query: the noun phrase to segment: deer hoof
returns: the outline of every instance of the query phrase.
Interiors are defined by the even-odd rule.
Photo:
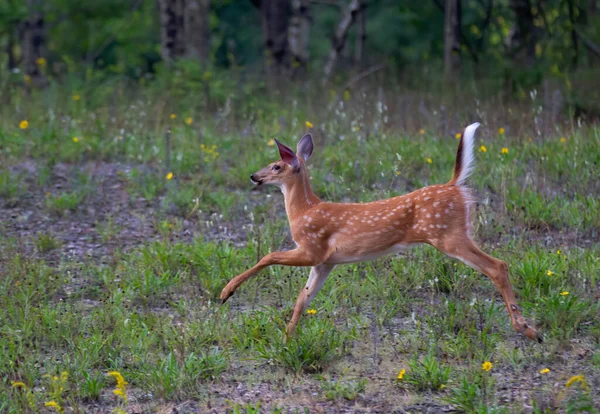
[[[225,287],[221,293],[220,298],[221,304],[223,304],[232,296],[234,292],[233,291],[229,292]]]
[[[523,333],[529,338],[540,343],[544,343],[543,336],[533,328],[527,326],[527,327]]]

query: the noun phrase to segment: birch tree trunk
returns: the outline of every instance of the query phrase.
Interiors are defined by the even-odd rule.
[[[26,20],[21,23],[20,30],[20,36],[22,52],[22,60],[25,75],[29,77],[28,80],[32,85],[40,87],[45,87],[48,82],[42,70],[47,63],[45,58],[46,54],[46,33],[44,16],[42,12],[42,0],[27,0],[27,6],[29,14]]]
[[[275,78],[279,77],[284,73],[289,60],[288,35],[288,30],[292,8],[290,0],[253,0],[253,3],[260,9],[265,55],[265,64],[267,75]]]
[[[460,67],[460,16],[461,12],[460,7],[460,0],[445,0],[444,15],[444,70],[446,80],[452,80]]]
[[[531,8],[530,0],[510,0],[509,5],[515,14],[516,22],[516,26],[512,29],[511,34],[508,40],[508,46],[509,53],[515,61],[522,63],[527,66],[531,64],[535,61],[535,47],[538,35],[538,31],[534,24],[534,20]]]
[[[360,64],[363,56],[364,46],[366,39],[366,11],[367,7],[366,0],[360,0],[360,9],[357,18],[357,32],[355,50],[355,54],[354,59],[356,64]]]
[[[185,34],[184,29],[184,0],[158,0],[160,19],[161,44],[160,49],[161,57],[165,63],[170,64],[178,58],[184,56],[185,52],[185,47],[184,38]]]
[[[332,41],[332,46],[324,69],[323,84],[328,82],[333,71],[336,62],[341,51],[343,50],[348,34],[350,28],[354,22],[357,14],[360,8],[360,0],[352,0],[344,14],[343,18],[339,23]]]
[[[309,4],[309,0],[292,0],[292,14],[289,25],[288,34],[288,45],[291,59],[292,73],[305,70],[309,59],[308,44],[310,31]]]
[[[198,60],[204,65],[208,63],[210,58],[210,28],[209,24],[210,8],[210,0],[185,0],[184,20],[185,42],[186,56]]]

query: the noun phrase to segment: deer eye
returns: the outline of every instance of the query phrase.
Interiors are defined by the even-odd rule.
[[[275,165],[271,168],[276,171],[277,171],[281,169],[282,168],[278,165]]]

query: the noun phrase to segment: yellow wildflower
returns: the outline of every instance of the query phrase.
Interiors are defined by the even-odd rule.
[[[74,94],[72,98],[74,102],[75,101],[79,101],[80,99],[80,95],[78,94]]]
[[[504,147],[501,149],[501,153],[504,154],[508,154],[509,151],[508,148]]]
[[[350,91],[347,89],[346,89],[343,94],[343,97],[345,101],[349,101],[350,99]]]
[[[353,127],[353,130],[356,132],[360,131],[360,126],[357,125]]]
[[[27,85],[31,84],[31,76],[29,75],[24,75],[24,80]]]
[[[45,58],[41,57],[39,57],[36,61],[37,64],[42,67],[46,65],[47,62]]]
[[[560,292],[561,297],[562,296],[566,296],[569,295],[569,292],[567,291],[564,291]]]
[[[547,276],[552,276],[554,274],[551,270],[547,270]]]
[[[440,384],[439,390],[440,389],[441,390],[445,389],[445,384]]]
[[[485,361],[482,365],[482,370],[486,371],[487,372],[491,370],[493,366],[493,364],[489,361]]]
[[[271,138],[268,142],[267,144],[270,146],[274,146],[275,144],[275,142],[273,138]]]
[[[120,388],[117,388],[113,390],[113,393],[118,396],[123,397],[121,398],[126,399],[126,395],[125,390]]]
[[[166,175],[165,179],[166,177],[166,180],[171,180],[173,178],[173,174],[174,173],[170,172]]]
[[[561,143],[566,143],[566,138],[565,137],[561,137],[560,140]]]
[[[455,138],[458,139],[460,139],[462,135],[462,133],[458,132],[455,134]]]
[[[109,371],[107,375],[114,377],[117,382],[117,388],[123,388],[128,384],[124,379],[124,378],[120,372],[116,371]]]
[[[483,153],[487,152],[487,148],[483,145],[481,145],[479,149],[479,151]]]
[[[432,164],[432,159],[428,157],[427,160],[426,158],[427,163]]]
[[[575,375],[577,376],[572,376],[565,384],[566,387],[570,387],[573,383],[580,381],[580,382],[584,382],[585,380],[584,376],[582,375]]]
[[[26,120],[22,120],[19,125],[19,128],[22,129],[27,129],[29,125],[28,121]]]
[[[170,119],[172,119],[172,120],[176,118],[176,114],[172,113],[170,115]]]
[[[404,375],[405,375],[406,371],[404,368],[403,369],[402,368],[398,374],[397,378],[398,380],[402,380]]]
[[[500,135],[504,135],[505,131],[505,129],[501,127],[498,131]]]
[[[543,370],[542,368],[539,372],[541,373],[539,374],[545,374],[550,372],[550,369],[549,368],[545,368]]]
[[[424,129],[420,129],[419,132],[420,135],[422,135],[426,132],[425,131]]]
[[[306,127],[309,128],[313,128],[313,124],[309,121],[306,121],[305,124]]]
[[[11,381],[11,383],[12,387],[17,388],[22,388],[26,389],[28,388],[26,384],[24,382],[18,381]]]
[[[401,173],[400,171],[396,171],[395,174],[399,176]]]
[[[312,315],[316,314],[317,313],[316,309],[308,309],[307,312],[307,314]]]
[[[55,401],[48,401],[50,402],[45,402],[44,406],[54,408],[57,412],[61,413],[65,412],[64,411],[60,405]]]
[[[74,143],[78,143],[79,142],[79,138],[77,137],[73,137],[72,139]]]
[[[193,119],[190,117],[186,117],[184,121],[188,126],[192,124],[193,123]]]
[[[561,250],[560,249],[555,252],[559,255],[561,254]]]

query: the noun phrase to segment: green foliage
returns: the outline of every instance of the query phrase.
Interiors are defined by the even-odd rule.
[[[343,399],[351,401],[355,400],[365,389],[367,383],[367,379],[353,380],[344,380],[341,378],[337,380],[329,380],[323,379],[321,386],[326,398],[330,400],[338,400]]]
[[[338,355],[348,338],[335,327],[330,321],[317,318],[310,318],[307,323],[297,329],[297,335],[292,336],[286,343],[283,336],[283,330],[276,333],[275,337],[257,343],[256,348],[259,356],[264,359],[274,361],[293,372],[297,374],[303,372],[320,372]]]
[[[49,194],[46,198],[46,206],[48,210],[52,213],[56,215],[61,216],[69,212],[76,211],[82,202],[85,196],[82,193],[73,191],[74,192],[62,192],[56,195]]]
[[[52,234],[46,233],[39,233],[35,242],[36,246],[40,252],[44,253],[55,249],[59,247],[60,243]]]
[[[440,362],[431,350],[423,357],[416,356],[408,362],[409,368],[406,373],[405,381],[413,386],[419,391],[429,390],[438,391],[445,387],[451,374],[451,368],[446,364]]]

